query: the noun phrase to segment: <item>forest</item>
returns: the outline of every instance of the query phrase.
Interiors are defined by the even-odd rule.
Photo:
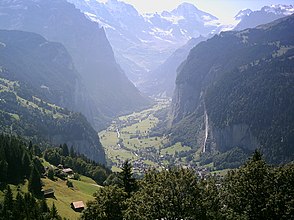
[[[251,158],[242,166],[238,169],[232,170],[222,178],[213,175],[209,175],[204,178],[200,178],[193,170],[177,167],[159,172],[155,170],[148,170],[142,180],[135,180],[132,176],[131,164],[127,161],[124,163],[123,170],[120,176],[121,181],[116,184],[102,188],[95,194],[95,200],[88,203],[88,208],[82,213],[82,220],[91,219],[139,219],[165,219],[169,220],[184,219],[240,219],[244,220],[273,219],[294,219],[294,164],[292,163],[281,166],[271,166],[264,161],[263,157],[259,151],[255,151]]]

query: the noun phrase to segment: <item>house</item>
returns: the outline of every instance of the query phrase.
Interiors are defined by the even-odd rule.
[[[84,201],[75,201],[77,202],[72,202],[71,205],[72,209],[77,212],[80,212],[84,210],[85,206],[83,202]]]
[[[61,164],[60,163],[57,167],[60,169],[64,169],[63,165]]]
[[[45,198],[50,198],[54,197],[54,191],[51,187],[50,189],[42,190],[43,194]]]
[[[62,171],[67,174],[70,175],[72,175],[74,173],[72,169],[70,168],[65,168],[67,169],[63,169]]]

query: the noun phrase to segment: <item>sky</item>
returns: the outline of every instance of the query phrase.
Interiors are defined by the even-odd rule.
[[[193,4],[199,9],[212,14],[222,20],[229,23],[238,12],[243,9],[249,8],[252,10],[257,10],[261,9],[264,5],[281,4],[288,4],[286,5],[294,4],[294,0],[119,0],[131,4],[141,13],[160,12],[165,10],[169,11],[175,8],[180,4],[184,2],[188,2]]]

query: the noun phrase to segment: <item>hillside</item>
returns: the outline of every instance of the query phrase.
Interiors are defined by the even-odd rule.
[[[74,180],[70,180],[73,182],[74,188],[70,188],[66,186],[66,181],[59,179],[57,181],[53,181],[49,179],[42,179],[44,185],[44,189],[54,188],[54,192],[55,198],[47,198],[47,202],[50,207],[53,203],[55,204],[59,214],[63,217],[67,218],[71,220],[76,220],[80,218],[80,213],[76,212],[70,207],[70,203],[74,201],[83,201],[85,205],[87,201],[95,200],[93,195],[101,186],[97,185],[93,180],[85,176],[81,176],[81,181]]]
[[[58,145],[65,143],[75,148],[77,152],[83,153],[93,160],[105,163],[105,157],[103,148],[95,131],[83,115],[79,113],[75,113],[61,107],[71,105],[75,99],[71,82],[76,80],[75,70],[71,66],[70,57],[62,45],[56,43],[52,43],[47,41],[39,35],[17,31],[0,31],[0,40],[1,44],[0,53],[0,102],[1,132],[16,134],[27,137],[37,143],[44,142]]]
[[[71,208],[70,203],[77,201],[83,201],[85,205],[89,201],[94,199],[93,195],[101,186],[88,175],[103,182],[111,173],[108,169],[78,154],[73,150],[68,148],[65,144],[60,147],[46,149],[44,153],[40,150],[44,148],[42,144],[35,145],[21,137],[0,134],[0,141],[0,206],[1,220],[4,219],[60,219],[48,216],[47,212],[53,215],[51,207],[55,205],[58,214],[67,219],[78,219],[80,213],[76,212]],[[50,161],[57,162],[58,167],[50,163],[44,158],[48,158]],[[47,195],[42,191],[51,190],[54,194]],[[11,189],[10,199],[7,199],[9,188]],[[71,173],[66,173],[65,168],[70,168]],[[16,210],[11,206],[11,203],[15,204]],[[44,218],[37,217],[44,214]],[[59,157],[60,161],[56,161]]]
[[[47,198],[46,201],[49,207],[52,207],[53,203],[56,207],[60,216],[72,220],[78,220],[81,214],[73,210],[70,205],[73,201],[82,201],[86,204],[87,201],[95,200],[93,195],[101,186],[97,185],[93,180],[85,176],[81,176],[79,181],[77,180],[72,180],[74,187],[70,188],[66,185],[66,181],[60,179],[53,181],[47,178],[43,178],[42,181],[44,185],[43,188],[46,189],[50,189],[50,188],[54,189],[54,193],[55,197],[51,198]],[[15,185],[10,184],[12,191],[14,196],[16,196],[19,189],[21,193],[27,193],[27,185],[28,185],[27,181],[23,184]],[[4,194],[0,189],[0,202],[2,202]]]
[[[26,1],[0,1],[0,28],[12,30],[20,30],[32,32],[40,34],[50,41],[59,42],[63,44],[73,59],[73,63],[79,74],[79,83],[87,88],[76,88],[77,95],[83,98],[83,102],[77,103],[74,110],[77,109],[84,114],[93,125],[98,129],[102,127],[101,121],[110,120],[109,118],[124,112],[132,111],[148,104],[150,101],[143,97],[131,82],[127,78],[115,60],[112,49],[106,37],[104,29],[99,27],[96,23],[92,22],[82,13],[71,4],[63,0],[55,0],[51,1],[43,0],[37,2],[32,0]]]
[[[205,42],[201,43],[192,50],[181,68],[176,81],[176,88],[173,99],[172,122],[173,127],[171,131],[174,135],[174,142],[181,141],[195,148],[201,148],[204,153],[226,152],[238,147],[246,154],[257,148],[261,148],[265,155],[266,159],[274,163],[287,162],[293,159],[293,119],[293,85],[292,60],[294,49],[293,32],[294,16],[290,16],[253,29],[249,29],[239,32],[224,32]]]

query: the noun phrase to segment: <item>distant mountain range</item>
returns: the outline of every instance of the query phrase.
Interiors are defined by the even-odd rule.
[[[199,44],[192,49],[185,62],[181,66],[176,81],[176,89],[173,97],[171,131],[174,142],[181,141],[197,149],[201,148],[203,153],[213,154],[230,152],[238,148],[246,154],[257,148],[261,149],[267,159],[274,163],[287,162],[293,160],[294,120],[293,116],[294,108],[294,101],[293,97],[294,91],[293,63],[294,51],[294,15],[292,15],[258,27],[237,32],[223,32],[206,41]]]
[[[73,60],[73,64],[77,71],[75,80],[70,81],[66,80],[66,76],[57,83],[59,84],[70,85],[75,92],[74,102],[63,103],[63,106],[73,110],[82,112],[97,129],[101,129],[107,120],[111,120],[111,117],[138,109],[149,104],[149,100],[143,97],[133,84],[129,81],[120,67],[115,61],[113,52],[103,29],[96,24],[85,17],[85,15],[78,10],[71,4],[63,0],[41,0],[37,1],[29,0],[19,0],[15,1],[9,0],[0,2],[0,29],[20,30],[32,32],[40,34],[49,40],[62,43],[70,54]],[[51,84],[42,78],[43,82],[41,84],[50,89]]]
[[[243,10],[238,13],[235,17],[235,19],[238,23],[236,27],[235,26],[235,30],[242,30],[248,28],[253,28],[259,25],[268,23],[280,18],[290,15],[294,13],[294,6],[292,5],[273,5],[271,6],[264,6],[261,10],[253,11],[249,9]]]
[[[141,91],[153,96],[161,96],[172,97],[175,85],[175,81],[177,73],[177,69],[180,65],[187,57],[191,49],[196,46],[200,42],[208,39],[214,35],[212,33],[210,36],[194,38],[188,41],[188,43],[182,47],[178,49],[162,64],[154,70],[148,75],[148,79],[139,84]],[[275,5],[271,6],[264,6],[261,10],[253,12],[251,9],[241,10],[235,17],[237,25],[234,30],[240,30],[248,28],[252,28],[262,24],[265,24],[273,21],[276,19],[284,17],[293,13],[294,11],[294,7],[290,5],[291,6],[281,5]]]
[[[240,30],[267,23],[290,14],[294,12],[294,7],[283,5],[266,6],[259,10],[254,12],[249,9],[241,10],[235,17],[235,22],[230,25],[225,25],[216,17],[210,14],[200,10],[195,5],[188,3],[184,3],[180,5],[175,9],[171,11],[165,11],[161,13],[141,14],[131,5],[118,0],[110,0],[105,3],[102,3],[95,0],[68,0],[88,16],[89,19],[94,21],[104,27],[108,38],[114,50],[116,59],[125,71],[127,75],[138,87],[142,91],[150,95],[160,95],[164,94],[170,96],[174,87],[174,81],[178,65],[185,60],[192,46],[193,38],[197,38],[201,36],[208,38],[221,31],[233,29]],[[182,50],[187,50],[181,57],[179,54]]]
[[[159,13],[141,15],[132,5],[116,0],[110,0],[105,3],[101,3],[94,0],[67,0],[72,3],[89,17],[88,18],[98,23],[104,27],[108,38],[114,50],[116,58],[131,80],[136,83],[140,83],[146,79],[146,75],[149,71],[153,70],[161,64],[177,49],[185,44],[192,38],[196,38],[202,35],[206,35],[212,32],[217,32],[221,27],[221,25],[216,17],[210,14],[197,9],[193,4],[185,3],[181,4],[175,9],[170,12],[166,11]]]

